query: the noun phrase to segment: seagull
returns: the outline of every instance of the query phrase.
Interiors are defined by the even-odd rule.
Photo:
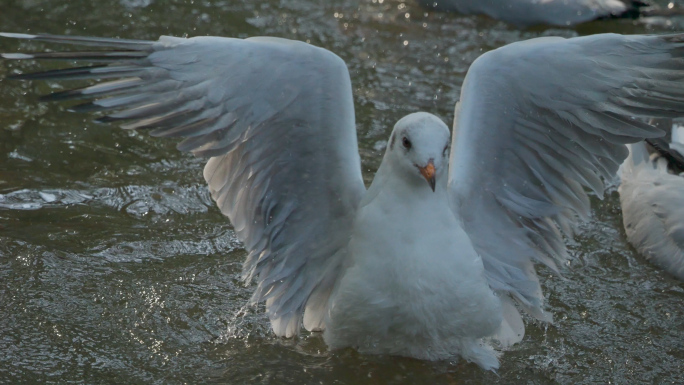
[[[635,18],[639,16],[639,8],[648,5],[642,1],[620,0],[418,0],[424,7],[441,11],[451,11],[463,14],[481,14],[519,26],[529,26],[541,24],[559,26],[571,26],[601,18],[622,17]]]
[[[391,133],[381,165],[368,189],[363,182],[357,142],[352,86],[345,62],[330,51],[303,42],[271,37],[240,39],[216,37],[182,38],[163,36],[157,41],[4,33],[0,37],[89,46],[86,50],[1,54],[4,59],[59,59],[90,63],[84,66],[8,76],[15,79],[104,80],[83,88],[52,93],[43,100],[87,99],[70,110],[101,113],[100,122],[118,122],[124,130],[144,130],[154,137],[183,137],[177,148],[208,159],[203,174],[219,210],[227,216],[248,254],[243,267],[243,280],[256,283],[250,304],[263,302],[275,336],[296,337],[302,329],[321,331],[329,349],[353,348],[362,353],[406,356],[424,360],[465,359],[489,371],[499,368],[499,350],[522,340],[525,328],[520,311],[547,322],[553,318],[543,310],[543,295],[535,269],[536,262],[555,270],[569,259],[562,236],[572,236],[578,221],[590,215],[589,191],[602,198],[605,180],[612,178],[629,153],[625,144],[664,135],[664,131],[637,118],[680,116],[684,111],[684,34],[656,36],[603,34],[569,39],[546,37],[511,44],[482,55],[470,66],[456,107],[452,134],[440,118],[423,111],[399,119]]]
[[[627,239],[637,251],[653,263],[678,279],[684,282],[684,178],[681,173],[684,169],[684,127],[674,124],[669,119],[662,123],[672,129],[670,142],[661,141],[641,142],[629,145],[630,154],[621,167],[621,183],[618,189]]]

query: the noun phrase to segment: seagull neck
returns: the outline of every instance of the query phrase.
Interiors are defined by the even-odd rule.
[[[375,176],[373,181],[361,203],[362,206],[381,196],[391,197],[401,204],[418,204],[423,205],[436,204],[443,208],[447,197],[447,176],[445,172],[438,172],[436,182],[435,191],[433,192],[428,183],[416,171],[416,177],[409,175],[405,175],[405,170],[395,170],[390,162],[383,161]]]

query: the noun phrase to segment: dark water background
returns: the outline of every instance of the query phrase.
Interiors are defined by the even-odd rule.
[[[68,113],[62,105],[37,103],[36,95],[62,89],[56,83],[0,81],[0,383],[141,383],[320,384],[617,383],[684,383],[684,285],[651,266],[626,243],[616,193],[608,193],[605,201],[594,200],[593,218],[569,244],[574,260],[565,270],[563,279],[541,268],[540,273],[555,324],[550,326],[528,322],[526,339],[503,354],[499,373],[484,372],[473,364],[433,363],[393,357],[362,356],[351,350],[328,353],[320,337],[306,334],[295,342],[272,337],[265,317],[257,310],[243,308],[252,290],[240,282],[239,273],[244,254],[227,221],[212,204],[201,174],[204,161],[176,151],[174,140],[155,140],[144,135],[93,123],[90,116]],[[407,113],[422,110],[433,112],[449,123],[467,67],[482,53],[514,41],[545,35],[575,36],[602,32],[659,33],[684,30],[684,20],[657,18],[594,22],[571,29],[534,28],[522,31],[484,17],[427,13],[412,2],[393,0],[292,1],[70,0],[0,0],[0,30],[16,32],[38,32],[154,39],[161,35],[212,35],[241,37],[268,35],[304,40],[334,51],[348,62],[353,82],[364,174],[369,182],[380,161],[386,139],[395,121]],[[41,49],[44,45],[0,39],[0,52]],[[30,63],[5,62],[0,65],[0,76],[38,68]]]

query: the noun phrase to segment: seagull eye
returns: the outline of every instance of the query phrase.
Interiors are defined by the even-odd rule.
[[[448,144],[444,147],[443,152],[443,156],[446,156],[448,148],[449,147]]]
[[[402,137],[402,144],[407,150],[411,148],[412,146],[412,144],[410,140],[406,137]]]

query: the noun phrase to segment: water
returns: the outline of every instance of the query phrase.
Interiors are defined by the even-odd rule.
[[[64,106],[38,103],[35,95],[62,89],[55,83],[1,81],[0,86],[0,316],[0,383],[174,383],[441,384],[464,383],[684,383],[684,285],[651,266],[625,242],[616,192],[610,192],[604,201],[594,200],[593,218],[569,244],[574,258],[562,278],[540,269],[549,309],[557,320],[551,327],[528,321],[526,340],[504,353],[498,375],[466,363],[433,363],[401,358],[364,356],[350,350],[328,353],[320,336],[304,334],[297,342],[273,338],[261,309],[243,308],[252,290],[238,280],[244,254],[228,223],[211,202],[200,172],[204,161],[176,151],[174,140],[161,140],[93,123],[89,116],[66,113]],[[466,69],[479,54],[517,40],[546,35],[574,36],[600,32],[659,33],[684,29],[683,19],[595,22],[572,29],[538,28],[522,31],[486,18],[426,13],[411,2],[368,0],[329,2],[307,0],[246,2],[218,1],[104,0],[99,2],[45,0],[0,1],[0,24],[3,30],[156,39],[160,34],[238,36],[270,35],[309,41],[334,51],[347,62],[352,75],[364,176],[370,182],[394,121],[412,111],[427,110],[450,122]],[[5,62],[0,67],[0,77],[34,68],[30,63]],[[0,51],[40,49],[40,45],[1,39]]]

